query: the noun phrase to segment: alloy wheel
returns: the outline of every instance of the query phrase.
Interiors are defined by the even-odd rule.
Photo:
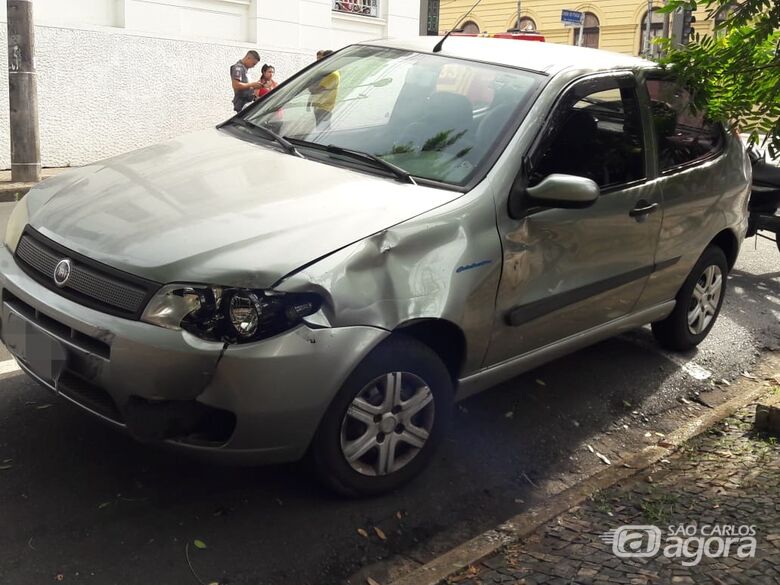
[[[406,466],[425,446],[432,431],[434,419],[434,398],[430,388],[419,376],[406,372],[392,372],[374,379],[357,394],[348,408],[342,421],[340,443],[343,456],[352,468],[363,475],[380,476],[391,474]]]
[[[705,331],[715,317],[719,304],[723,286],[723,274],[719,266],[713,264],[707,267],[699,278],[694,288],[687,316],[688,327],[691,334],[698,335]]]

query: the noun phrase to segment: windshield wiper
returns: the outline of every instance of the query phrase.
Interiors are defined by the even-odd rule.
[[[368,152],[354,150],[338,146],[333,144],[325,145],[297,139],[291,139],[292,142],[303,146],[315,148],[329,152],[334,154],[347,156],[364,161],[372,163],[373,165],[389,172],[402,182],[408,183],[416,186],[417,183],[412,175],[400,167]]]
[[[287,153],[301,158],[305,158],[290,141],[275,132],[264,126],[257,125],[250,122],[243,118],[234,118],[231,122],[253,131],[259,130],[268,137],[279,144]]]

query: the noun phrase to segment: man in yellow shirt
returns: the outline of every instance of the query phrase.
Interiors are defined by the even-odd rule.
[[[324,77],[311,89],[312,97],[310,102],[313,108],[317,126],[324,129],[329,126],[331,117],[337,100],[340,81],[340,72],[334,71]],[[324,59],[334,52],[326,49],[317,53],[317,60]]]

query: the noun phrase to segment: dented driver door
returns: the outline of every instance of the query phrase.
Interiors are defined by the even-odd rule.
[[[647,136],[643,130],[635,79],[632,74],[592,77],[570,87],[559,101],[529,156],[529,164],[523,179],[528,186],[534,186],[551,174],[558,173],[590,178],[600,186],[600,195],[595,203],[585,209],[567,209],[544,207],[528,199],[521,217],[513,218],[506,212],[499,216],[499,230],[503,241],[504,263],[497,299],[497,313],[486,365],[496,364],[624,316],[632,311],[652,270],[661,218],[661,201],[657,181],[650,180]]]

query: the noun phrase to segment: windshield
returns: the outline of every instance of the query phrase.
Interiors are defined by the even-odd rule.
[[[306,156],[326,156],[337,164],[356,164],[356,160],[339,155],[339,148],[325,150],[324,146],[338,147],[376,156],[414,177],[462,186],[480,171],[506,128],[517,124],[519,112],[533,96],[541,78],[538,74],[499,66],[381,47],[353,46],[335,54],[272,93],[245,114],[245,121],[269,129],[293,143]],[[374,165],[374,172],[383,172],[380,165]]]

